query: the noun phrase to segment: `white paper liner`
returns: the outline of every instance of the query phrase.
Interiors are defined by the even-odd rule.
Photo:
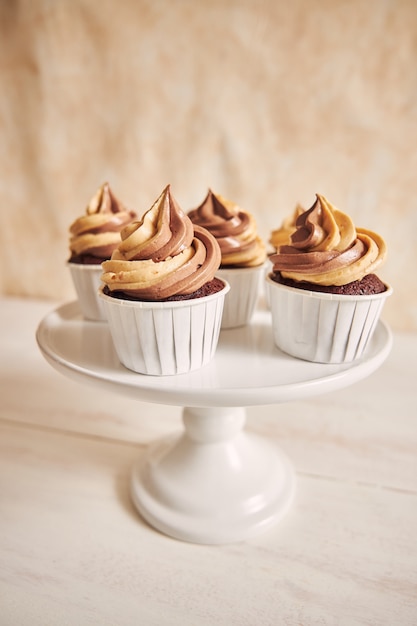
[[[221,329],[227,329],[239,327],[249,324],[257,304],[260,294],[260,286],[263,281],[265,270],[265,264],[256,267],[240,268],[221,268],[216,272],[216,276],[229,283],[230,290],[225,299]]]
[[[337,363],[350,362],[361,357],[372,337],[386,299],[392,292],[392,288],[388,286],[386,291],[381,294],[354,296],[314,292],[290,287],[275,282],[268,275],[266,279],[271,309],[274,340],[277,347],[291,356],[310,361],[322,363]]]
[[[152,302],[123,300],[106,295],[99,289],[99,296],[103,302],[114,346],[119,359],[124,366],[138,373],[150,375],[172,375],[184,373],[200,368],[208,363],[213,357],[217,347],[225,296],[230,286],[226,283],[224,289],[214,294],[200,298],[169,302]]]
[[[77,295],[82,314],[87,319],[97,321],[105,321],[106,319],[103,303],[98,296],[98,290],[102,284],[100,278],[103,272],[101,264],[96,265],[90,264],[81,264],[68,262],[73,282]]]

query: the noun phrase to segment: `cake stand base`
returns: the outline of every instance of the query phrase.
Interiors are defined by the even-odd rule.
[[[292,467],[286,457],[274,444],[256,435],[244,432],[245,412],[244,408],[188,407],[183,410],[184,433],[176,437],[164,439],[150,446],[146,454],[140,458],[132,473],[131,488],[132,499],[141,516],[151,525],[162,532],[180,540],[205,544],[219,544],[244,540],[263,532],[278,521],[289,509],[294,495],[295,479]]]

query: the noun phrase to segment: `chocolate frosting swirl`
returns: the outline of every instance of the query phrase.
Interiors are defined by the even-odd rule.
[[[107,182],[101,185],[87,206],[85,215],[75,220],[70,227],[70,246],[71,256],[70,261],[82,261],[87,258],[92,263],[99,263],[105,259],[109,259],[120,241],[120,231],[137,216],[134,212],[126,209],[123,205],[114,195]]]
[[[168,185],[140,221],[134,221],[121,231],[121,242],[109,261],[102,263],[103,273],[101,278],[111,291],[117,291],[141,300],[161,300],[177,295],[188,295],[196,291],[206,283],[212,280],[220,264],[221,256],[220,249],[214,237],[205,228],[194,226],[175,200]]]
[[[372,231],[356,228],[351,218],[334,207],[324,196],[317,194],[315,202],[312,207],[298,216],[295,223],[295,229],[292,234],[290,245],[281,245],[275,254],[270,257],[274,272],[280,272],[284,278],[289,278],[296,281],[305,281],[320,285],[344,285],[356,280],[361,280],[365,275],[373,273],[385,260],[386,248],[384,240]]]
[[[188,215],[192,222],[205,228],[216,238],[221,250],[221,266],[248,267],[260,265],[266,260],[266,249],[264,243],[258,235],[255,219],[250,213],[242,210],[234,203],[225,199],[220,194],[215,194],[209,189],[207,196],[199,207],[190,211]]]

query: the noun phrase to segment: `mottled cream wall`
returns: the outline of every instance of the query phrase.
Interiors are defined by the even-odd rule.
[[[350,212],[359,225],[377,230],[386,237],[390,254],[381,276],[393,284],[396,292],[385,308],[385,318],[396,328],[417,329],[416,247],[417,217],[417,4],[414,0],[297,0],[293,1],[181,0],[3,0],[0,4],[0,180],[0,293],[69,298],[75,297],[66,266],[68,224],[81,213],[99,184],[107,179],[118,196],[142,214],[169,181],[180,205],[187,211],[203,200],[208,186],[256,214],[264,238],[298,202],[310,207],[316,191],[322,193],[341,209]]]

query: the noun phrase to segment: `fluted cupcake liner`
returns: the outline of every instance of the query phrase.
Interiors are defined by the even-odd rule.
[[[230,290],[225,299],[221,328],[228,329],[239,327],[249,324],[251,320],[260,296],[260,288],[265,270],[265,264],[256,267],[238,268],[221,268],[216,272],[216,276],[228,282],[230,286]]]
[[[102,269],[101,264],[81,264],[68,262],[67,264],[70,270],[73,282],[77,295],[82,314],[87,319],[97,321],[105,321],[106,317],[103,304],[98,295],[98,291],[102,283],[100,278],[102,274]]]
[[[315,292],[286,286],[274,281],[268,275],[266,279],[271,309],[274,340],[277,347],[287,354],[305,360],[322,363],[339,363],[350,362],[361,357],[370,341],[374,332],[386,299],[393,291],[388,285],[385,292],[379,294],[354,296]]]
[[[213,358],[217,347],[225,296],[229,289],[226,282],[224,288],[219,292],[200,298],[179,301],[157,302],[123,300],[107,295],[100,288],[99,296],[103,302],[114,346],[119,359],[124,366],[138,373],[150,375],[172,375],[185,373],[203,367]]]

